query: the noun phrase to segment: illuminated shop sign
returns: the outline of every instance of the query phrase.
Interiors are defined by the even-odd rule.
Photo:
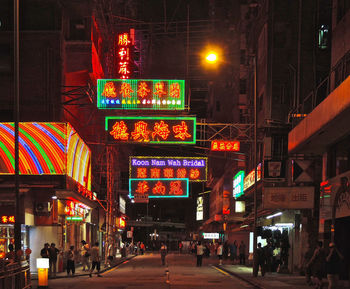
[[[255,170],[252,170],[244,179],[244,191],[248,189],[249,188],[254,185],[255,181]],[[257,167],[257,181],[260,181],[261,179],[261,163],[259,163]]]
[[[116,220],[116,226],[119,228],[125,228],[126,226],[126,221],[124,217],[117,217]]]
[[[234,176],[233,181],[233,197],[236,198],[241,197],[239,196],[243,195],[244,187],[244,177],[245,173],[244,171],[240,171]]]
[[[90,208],[84,204],[72,201],[66,201],[66,205],[64,211],[66,216],[75,216],[85,218],[85,217],[88,213]]]
[[[185,80],[160,80],[138,79],[98,79],[97,84],[97,107],[103,109],[123,109],[127,110],[132,109],[159,110],[184,110],[185,100]]]
[[[9,215],[10,216],[6,215],[2,215],[0,218],[0,223],[3,224],[14,224],[15,222],[15,216],[11,215],[13,216]]]
[[[134,194],[147,194],[149,198],[185,198],[189,196],[189,179],[179,179],[175,178],[171,179],[152,179],[148,178],[142,179],[135,179],[129,178],[129,197],[133,198]]]
[[[129,166],[129,178],[152,178],[156,179],[163,178],[187,178],[191,181],[207,181],[207,158],[187,157],[159,157],[137,156],[131,156]]]
[[[22,175],[67,175],[89,190],[91,189],[91,151],[74,129],[69,123],[41,122],[21,122],[19,125],[19,173]],[[14,123],[0,123],[0,174],[14,174]]]
[[[227,141],[219,140],[215,140],[211,142],[211,150],[214,151],[231,151],[236,152],[240,150],[240,142],[238,141]]]
[[[198,221],[203,220],[203,197],[201,196],[197,198],[197,205],[196,220]]]
[[[83,217],[73,216],[71,217],[66,217],[66,221],[83,221]]]
[[[125,32],[126,33],[121,33],[117,35],[117,73],[121,79],[128,79],[132,73],[132,49],[133,45],[132,40],[129,33]]]
[[[105,129],[108,133],[108,139],[110,142],[127,143],[139,143],[162,144],[195,144],[196,140],[196,117],[157,117],[135,116],[112,116],[105,118]]]
[[[220,238],[220,234],[218,233],[203,233],[203,238],[206,239],[218,239]]]

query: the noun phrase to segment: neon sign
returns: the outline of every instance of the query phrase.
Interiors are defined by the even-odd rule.
[[[244,187],[244,177],[245,173],[244,171],[240,171],[234,176],[233,181],[233,197],[236,198],[241,197],[239,196],[243,195]]]
[[[13,216],[2,215],[0,218],[0,223],[3,224],[14,224],[15,222],[15,216],[11,215]]]
[[[131,55],[132,43],[131,38],[129,33],[122,33],[117,35],[117,60],[118,58],[117,67],[117,72],[119,76],[119,78],[124,79],[129,79],[132,72],[131,65],[132,67],[132,59]]]
[[[66,205],[64,209],[65,215],[70,216],[75,216],[85,218],[85,216],[88,212],[89,207],[81,203],[77,203],[69,200],[70,201],[66,201]]]
[[[134,194],[147,194],[149,198],[185,198],[189,196],[189,179],[184,179],[172,178],[166,179],[162,178],[158,179],[151,179],[149,178],[139,179],[129,178],[129,197],[133,198]]]
[[[255,170],[252,170],[244,179],[244,191],[248,189],[249,188],[254,185],[255,181]],[[259,163],[257,167],[257,181],[260,181],[261,179],[261,163]]]
[[[108,133],[108,140],[111,142],[117,142],[163,144],[195,144],[196,140],[196,117],[161,117],[129,116],[121,117],[114,116],[105,118],[105,129]]]
[[[97,107],[103,109],[136,109],[159,110],[184,110],[185,100],[185,80],[160,80],[138,79],[98,79],[97,84]]]
[[[116,220],[116,226],[120,228],[125,228],[126,226],[126,221],[124,217],[117,217]]]
[[[231,151],[235,152],[240,150],[240,142],[238,141],[227,141],[215,140],[211,142],[211,150],[214,151]]]
[[[154,179],[165,178],[188,178],[190,182],[207,181],[207,158],[187,157],[159,157],[137,156],[131,156],[129,160],[129,178],[150,178]]]

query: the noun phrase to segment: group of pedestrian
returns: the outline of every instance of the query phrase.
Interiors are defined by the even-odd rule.
[[[313,253],[310,246],[304,256],[305,264],[305,274],[307,283],[311,286],[313,286],[317,289],[323,288],[323,278],[326,274],[328,281],[328,289],[332,289],[337,288],[341,262],[344,258],[332,241],[329,245],[329,252],[327,253],[323,246],[323,242],[319,241]]]
[[[100,274],[100,264],[101,260],[99,250],[99,244],[97,241],[91,249],[85,240],[81,240],[82,246],[80,251],[81,255],[81,262],[83,267],[83,271],[89,271],[89,276],[92,277],[92,274],[96,267],[98,277],[102,277]],[[41,257],[49,259],[49,276],[55,278],[57,271],[57,258],[60,252],[56,247],[55,243],[45,243],[43,248],[40,253]],[[70,246],[66,254],[66,268],[67,276],[75,274],[75,268],[76,252],[74,246]],[[91,259],[91,270],[90,267],[90,257]]]

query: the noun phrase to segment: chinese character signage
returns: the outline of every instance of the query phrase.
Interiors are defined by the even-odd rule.
[[[255,170],[252,170],[244,179],[244,191],[248,189],[249,188],[254,185],[255,181]],[[259,163],[257,167],[257,181],[260,181],[261,179],[261,163]]]
[[[103,109],[123,109],[127,110],[131,109],[158,110],[184,110],[185,100],[185,80],[160,80],[138,79],[98,79],[97,84],[97,107]]]
[[[14,224],[15,222],[15,216],[12,215],[11,217],[11,215],[7,216],[8,215],[3,215],[1,216],[0,217],[0,224]]]
[[[314,187],[298,186],[292,187],[264,187],[263,192],[263,205],[264,209],[312,209],[314,206]]]
[[[197,207],[196,216],[196,220],[199,221],[203,220],[204,215],[203,212],[204,214],[203,205],[203,201],[204,201],[202,196],[201,196],[197,198]]]
[[[238,141],[227,141],[219,140],[215,140],[211,142],[211,150],[214,151],[231,151],[236,152],[240,150],[240,142]]]
[[[234,176],[233,181],[233,196],[235,199],[243,195],[244,187],[244,177],[245,173],[244,171],[240,171]]]
[[[105,118],[105,128],[108,133],[108,139],[110,142],[127,143],[139,143],[162,144],[195,144],[196,140],[196,117],[156,117],[134,116],[122,116],[120,117],[114,116]]]
[[[132,67],[133,63],[132,56],[132,40],[130,36],[130,34],[125,32],[126,33],[121,33],[117,35],[117,66],[116,64],[117,69],[117,73],[121,79],[128,79],[132,73]]]
[[[165,178],[188,178],[189,180],[194,182],[205,181],[207,180],[207,158],[187,157],[159,157],[137,156],[130,157],[129,170],[129,178],[150,178],[154,179]]]
[[[152,179],[148,178],[142,179],[137,179],[129,178],[129,197],[133,198],[134,194],[147,194],[149,198],[185,198],[189,196],[189,183],[188,179],[179,179],[175,178],[171,179],[163,179],[165,178],[157,179]]]
[[[219,233],[203,233],[203,238],[206,239],[219,239],[220,237]]]

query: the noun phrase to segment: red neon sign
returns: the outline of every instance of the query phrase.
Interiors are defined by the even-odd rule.
[[[5,224],[14,224],[15,222],[15,216],[11,216],[3,215],[2,217],[1,215],[0,222],[0,223]]]
[[[240,149],[240,142],[238,141],[226,141],[216,140],[211,142],[211,150],[214,151],[239,151]]]
[[[117,57],[118,55],[117,71],[121,79],[126,79],[130,78],[131,72],[131,54],[132,42],[129,33],[122,33],[118,35],[117,42]]]

